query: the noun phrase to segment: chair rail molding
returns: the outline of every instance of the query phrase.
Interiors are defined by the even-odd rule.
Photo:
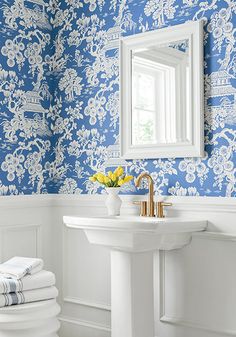
[[[0,209],[3,208],[3,209],[14,208],[18,209],[18,208],[22,209],[26,209],[34,207],[38,208],[45,207],[51,207],[53,204],[53,202],[56,197],[56,195],[52,194],[36,194],[32,195],[22,195],[0,196]]]
[[[84,207],[92,209],[93,205],[97,208],[105,208],[104,201],[106,197],[106,194],[97,194],[93,195],[85,194],[36,194],[32,195],[24,195],[4,196],[0,196],[0,208],[20,208],[43,207]],[[166,196],[161,196],[155,197],[156,201],[166,200],[173,202],[173,209],[186,211],[186,212],[194,210],[222,212],[223,211],[236,213],[236,198],[230,197],[216,197],[194,196]],[[147,197],[144,195],[120,195],[123,202],[122,207],[125,209],[137,209],[132,203],[133,200],[142,200]]]
[[[163,200],[173,202],[173,210],[183,210],[187,212],[192,210],[207,211],[212,211],[221,212],[223,211],[236,213],[236,198],[226,197],[224,198],[216,197],[188,196],[161,196],[155,197],[155,201],[161,201]],[[75,194],[71,195],[59,194],[53,194],[47,199],[51,200],[51,205],[54,207],[66,206],[75,207],[87,207],[91,209],[95,206],[97,208],[105,208],[104,202],[107,194],[97,194],[93,195],[83,194]],[[133,200],[142,200],[148,197],[144,195],[120,195],[123,202],[122,206],[124,210],[125,209],[136,209],[136,207],[132,204]]]

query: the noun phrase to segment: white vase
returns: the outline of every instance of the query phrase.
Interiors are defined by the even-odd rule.
[[[120,215],[120,210],[122,202],[118,194],[120,190],[120,188],[118,187],[107,187],[106,190],[108,194],[105,203],[106,206],[108,211],[108,215],[113,216],[115,216]]]

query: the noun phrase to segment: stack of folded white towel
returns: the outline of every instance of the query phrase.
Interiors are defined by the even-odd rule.
[[[0,307],[10,306],[11,305],[27,303],[53,299],[58,296],[58,291],[55,285],[55,277],[53,273],[48,271],[43,270],[43,260],[35,258],[15,257],[0,265]]]

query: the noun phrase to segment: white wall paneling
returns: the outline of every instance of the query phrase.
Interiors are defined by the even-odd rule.
[[[51,255],[50,242],[52,239],[52,227],[51,229],[52,215],[51,203],[52,201],[51,196],[38,196],[24,196],[4,197],[0,197],[0,210],[1,214],[0,223],[0,260],[3,261],[15,255],[34,256],[43,257],[46,262],[46,268],[53,269],[53,259]]]
[[[204,234],[194,234],[191,245],[187,246],[183,250],[161,253],[160,258],[160,320],[163,322],[199,330],[203,337],[205,332],[209,332],[214,335],[231,336],[236,336],[236,323],[235,319],[236,305],[236,289],[234,285],[236,278],[236,270],[233,266],[236,255],[236,236],[217,233],[208,233],[205,237]]]
[[[57,256],[56,264],[58,283],[60,290],[60,298],[63,310],[61,318],[62,322],[61,336],[76,337],[80,336],[87,337],[105,337],[110,336],[110,274],[109,251],[90,246],[83,232],[67,229],[62,222],[62,216],[68,214],[78,215],[83,214],[92,213],[91,209],[95,207],[93,202],[90,207],[86,207],[84,202],[80,202],[77,197],[69,196],[55,196],[53,205],[54,227],[54,234],[56,239],[57,251],[56,258]],[[103,203],[100,201],[100,207],[96,205],[96,211],[100,214],[104,213]]]
[[[1,260],[4,261],[10,258],[10,257],[19,255],[33,257],[40,257],[42,253],[42,242],[41,229],[41,225],[33,224],[28,224],[24,225],[20,224],[15,225],[1,226],[0,229],[1,251],[0,252]]]
[[[109,252],[106,250],[91,246],[88,242],[83,231],[78,231],[64,227],[63,231],[64,231],[63,239],[64,243],[63,256],[63,300],[68,303],[77,304],[84,306],[110,311],[110,296],[107,291],[110,287],[109,272],[110,268],[106,268],[106,263],[104,266],[104,260],[109,260]],[[97,287],[103,290],[97,293]],[[77,272],[77,267],[80,272]]]
[[[156,306],[156,326],[158,337],[206,337],[234,335],[233,314],[236,310],[233,297],[229,304],[225,291],[225,285],[230,290],[230,278],[236,279],[232,270],[232,265],[236,255],[236,245],[230,248],[229,242],[233,243],[236,236],[235,218],[236,208],[235,200],[225,198],[177,197],[165,198],[173,203],[173,207],[168,210],[168,216],[174,216],[197,217],[209,220],[209,233],[195,234],[191,244],[182,250],[165,253],[165,263],[161,257],[160,273],[162,278],[164,274],[164,283],[156,279],[156,304],[160,301],[161,305],[160,309]],[[81,255],[77,260],[78,273],[82,273],[81,279],[77,278],[77,286],[82,288],[76,296],[72,296],[72,283],[65,283],[64,301],[67,306],[66,310],[67,320],[63,324],[63,337],[69,337],[73,323],[68,323],[68,317],[71,311],[78,314],[76,319],[77,329],[73,328],[77,332],[79,337],[90,337],[90,331],[93,324],[100,326],[101,320],[93,316],[95,311],[95,316],[101,311],[109,310],[109,303],[105,302],[105,307],[98,305],[105,299],[104,288],[101,281],[96,284],[96,276],[92,279],[93,285],[88,282],[86,291],[82,290],[86,281],[85,271],[88,266],[84,267],[82,263],[88,264],[88,256],[92,256],[90,263],[94,267],[101,262],[100,258],[102,253],[99,248],[87,245],[81,233],[76,240],[75,231],[70,234],[66,233],[66,240],[70,247],[66,249],[65,254],[70,262],[75,251],[77,256]],[[54,202],[54,206],[58,209],[64,208],[64,215],[73,214],[105,214],[104,201],[104,196],[58,196]],[[122,212],[128,214],[137,214],[138,210],[131,202],[133,198],[125,195]],[[220,261],[226,267],[225,261],[231,261],[231,267],[222,271],[218,266]],[[109,258],[104,254],[103,259],[103,271],[109,268]],[[100,313],[103,320],[103,327],[109,326],[109,321],[105,315]],[[106,277],[102,272],[106,286],[106,291],[109,292]],[[101,330],[102,336],[106,336],[110,332]],[[217,303],[220,308],[217,313],[215,308]],[[156,257],[157,273],[159,266],[158,260]],[[221,255],[217,254],[221,245]],[[216,280],[212,279],[212,269]],[[86,321],[87,328],[82,324]],[[66,274],[68,278],[67,268],[65,269]]]
[[[0,197],[0,259],[4,260],[16,254],[41,256],[45,259],[46,268],[55,271],[57,278],[57,283],[60,293],[59,301],[62,306],[61,320],[62,324],[60,337],[110,337],[110,257],[107,251],[95,246],[89,245],[83,233],[72,229],[66,230],[62,222],[62,215],[68,215],[105,214],[104,200],[105,196],[71,195],[48,195],[38,196],[33,196]],[[209,220],[208,232],[194,234],[191,244],[181,250],[177,250],[161,254],[160,261],[157,253],[155,260],[156,273],[154,282],[155,286],[156,334],[159,337],[217,337],[236,336],[236,323],[235,319],[236,305],[236,290],[235,286],[236,274],[235,262],[236,256],[236,200],[232,198],[179,197],[164,198],[173,203],[173,207],[167,208],[168,216],[183,216],[190,218],[201,218]],[[139,197],[123,196],[122,214],[137,214],[139,209],[131,203],[133,198],[138,199]],[[160,268],[160,279],[156,278]]]

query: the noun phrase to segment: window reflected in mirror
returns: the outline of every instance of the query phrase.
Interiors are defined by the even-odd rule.
[[[136,146],[150,144],[186,142],[189,138],[190,126],[190,122],[189,117],[191,109],[189,97],[191,93],[189,92],[190,88],[189,41],[186,39],[175,42],[157,45],[144,49],[136,49],[132,51],[132,87],[131,138],[132,145]]]

